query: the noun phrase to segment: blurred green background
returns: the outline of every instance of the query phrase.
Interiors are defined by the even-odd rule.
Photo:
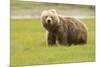
[[[83,5],[76,5],[72,4],[68,5],[67,3],[67,5],[65,4],[51,3],[44,3],[38,2],[24,1],[11,0],[11,17],[14,18],[19,18],[17,17],[22,18],[34,18],[32,17],[36,18],[40,17],[41,13],[43,10],[52,9],[56,9],[59,15],[60,14],[64,16],[68,16],[83,17],[94,17],[95,13],[94,12],[95,6],[87,5],[81,6]]]
[[[46,64],[64,63],[69,63],[86,62],[91,62],[95,61],[95,6],[87,5],[79,5],[65,4],[49,3],[31,2],[23,1],[11,0],[11,16],[10,29],[11,37],[10,35],[11,43],[11,58],[10,56],[11,62],[11,67],[16,67],[28,65]],[[73,45],[69,47],[67,46],[60,46],[58,43],[57,46],[51,47],[50,47],[46,44],[45,33],[46,30],[42,27],[40,19],[41,12],[46,9],[56,9],[58,13],[59,14],[63,16],[73,16],[78,18],[85,23],[88,29],[88,40],[87,44],[83,45],[79,45],[75,46]]]

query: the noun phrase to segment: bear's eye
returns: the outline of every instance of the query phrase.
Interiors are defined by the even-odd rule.
[[[53,19],[53,16],[50,17]]]
[[[48,16],[45,16],[46,19]]]

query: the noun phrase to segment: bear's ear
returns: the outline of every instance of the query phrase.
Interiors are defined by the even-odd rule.
[[[54,9],[49,10],[54,13],[56,13],[56,10]]]

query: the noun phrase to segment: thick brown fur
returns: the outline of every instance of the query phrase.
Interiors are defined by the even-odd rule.
[[[47,38],[47,43],[50,45],[55,45],[57,40],[59,44],[64,45],[68,45],[75,44],[75,45],[79,44],[83,44],[87,43],[87,29],[85,25],[86,24],[84,24],[79,20],[75,18],[71,17],[63,17],[58,15],[55,9],[50,9],[52,10],[46,10],[42,12],[41,17],[43,27],[48,31]]]

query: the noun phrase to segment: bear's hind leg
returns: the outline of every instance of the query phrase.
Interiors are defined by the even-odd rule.
[[[87,42],[87,34],[85,34],[80,38],[80,42],[78,43],[82,44],[86,44]]]

